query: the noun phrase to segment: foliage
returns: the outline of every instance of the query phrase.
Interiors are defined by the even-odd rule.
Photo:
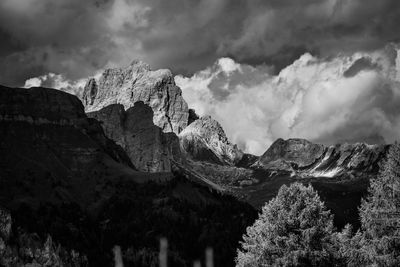
[[[111,266],[113,262],[112,248],[118,244],[121,248],[125,267],[158,266],[159,241],[161,236],[167,238],[169,243],[168,254],[168,260],[169,266],[192,266],[193,261],[199,259],[204,260],[204,252],[207,247],[213,247],[215,254],[215,266],[234,266],[234,260],[238,243],[245,230],[256,219],[256,211],[248,204],[238,201],[233,197],[219,194],[199,185],[189,182],[185,179],[176,178],[168,182],[162,183],[151,182],[142,184],[115,179],[110,186],[118,189],[115,193],[103,199],[94,209],[86,211],[75,203],[56,205],[48,203],[40,205],[36,210],[24,205],[15,212],[16,225],[20,226],[31,232],[35,232],[45,237],[48,232],[59,242],[68,249],[74,249],[87,255],[90,266]]]
[[[256,221],[252,226],[247,228],[247,233],[243,236],[244,241],[236,259],[237,266],[318,266],[339,264],[337,239],[337,235],[333,234],[333,217],[324,205],[317,194],[311,186],[306,187],[298,183],[294,183],[288,187],[284,185],[279,191],[277,196],[264,206],[261,213]]]
[[[350,262],[351,265],[392,266],[400,266],[400,145],[396,143],[392,145],[387,155],[387,158],[381,169],[381,171],[377,178],[371,180],[369,191],[369,196],[363,201],[360,209],[361,231],[354,236],[352,242],[352,246],[349,246]],[[351,262],[355,259],[358,260],[355,262]]]

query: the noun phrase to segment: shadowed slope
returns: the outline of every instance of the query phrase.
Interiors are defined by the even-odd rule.
[[[129,158],[121,148],[105,136],[99,121],[86,117],[79,99],[60,91],[42,88],[23,89],[0,87],[0,202],[0,206],[9,210],[13,219],[13,231],[6,248],[14,248],[16,244],[22,248],[30,247],[23,242],[29,242],[31,235],[37,239],[37,246],[44,251],[50,246],[43,245],[48,233],[53,237],[54,243],[61,244],[63,251],[75,251],[87,256],[90,266],[110,266],[112,262],[112,246],[121,245],[126,266],[149,266],[148,261],[156,260],[159,238],[166,236],[171,242],[170,263],[174,266],[191,266],[193,260],[202,257],[205,247],[212,246],[217,255],[215,264],[232,266],[238,241],[246,228],[255,217],[255,210],[249,205],[210,190],[212,184],[198,179],[190,180],[173,173],[147,173],[136,171]],[[6,257],[24,256],[24,263],[32,263],[32,259],[18,250]],[[143,126],[139,115],[130,129]],[[20,241],[19,229],[23,229],[27,238]],[[138,114],[134,107],[126,113]]]

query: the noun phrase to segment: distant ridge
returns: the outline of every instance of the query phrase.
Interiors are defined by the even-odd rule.
[[[251,167],[257,168],[283,170],[305,177],[329,177],[340,176],[345,174],[352,175],[373,174],[377,173],[379,166],[387,151],[390,145],[370,145],[362,143],[351,144],[347,143],[328,146],[319,144],[315,144],[305,139],[287,139],[289,140],[278,139],[267,150]]]

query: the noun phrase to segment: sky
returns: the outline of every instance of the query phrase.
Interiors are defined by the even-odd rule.
[[[328,59],[319,57],[306,53],[276,74],[267,66],[254,66],[238,63],[230,58],[220,58],[212,65],[188,77],[181,75],[175,76],[175,82],[183,89],[183,96],[199,115],[211,114],[214,119],[220,122],[231,141],[247,152],[260,155],[278,138],[304,138],[317,143],[327,144],[364,142],[370,144],[392,143],[400,138],[400,54],[397,45],[392,44],[373,52],[359,52],[349,55],[340,55]]]
[[[77,79],[89,76],[94,72],[105,67],[126,65],[134,59],[139,59],[148,63],[154,68],[169,68],[179,74],[191,74],[208,66],[221,57],[229,57],[241,63],[256,65],[265,63],[276,67],[276,72],[306,52],[322,56],[332,56],[340,52],[344,53],[377,49],[387,43],[399,40],[400,8],[400,1],[393,0],[233,0],[58,0],[0,0],[0,83],[13,86],[22,86],[26,79],[46,74],[50,72],[64,75],[70,79]]]
[[[397,62],[397,45],[400,41],[400,0],[390,0],[186,0],[0,0],[0,84],[11,86],[38,85],[67,88],[69,92],[77,94],[89,76],[99,75],[104,68],[128,65],[134,59],[146,61],[153,69],[167,68],[173,71],[187,101],[201,115],[208,114],[219,120],[230,138],[247,152],[260,154],[277,138],[299,137],[322,143],[349,142],[391,142],[398,137],[398,109],[395,104],[398,99]]]

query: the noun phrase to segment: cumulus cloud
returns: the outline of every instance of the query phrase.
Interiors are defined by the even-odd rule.
[[[388,41],[397,41],[400,36],[398,29],[400,14],[400,0],[304,0],[300,1],[286,0],[234,0],[200,0],[196,1],[176,0],[169,1],[151,0],[1,0],[0,8],[0,83],[15,86],[22,85],[26,79],[50,73],[62,73],[67,79],[77,79],[91,75],[94,71],[108,67],[126,65],[134,59],[143,60],[155,68],[171,68],[175,73],[191,74],[205,68],[220,57],[230,57],[242,64],[258,65],[264,63],[275,66],[275,73],[279,71],[305,52],[309,52],[322,57],[334,55],[340,52],[351,54],[355,51],[371,51],[379,48]]]
[[[275,75],[271,69],[264,65],[255,67],[244,64],[239,64],[228,58],[218,60],[214,65],[187,77],[180,75],[176,77],[177,84],[182,88],[184,97],[193,108],[201,115],[211,115],[220,122],[233,142],[237,143],[244,150],[258,155],[264,152],[272,142],[279,138],[305,138],[315,142],[330,144],[340,142],[361,142],[373,143],[392,142],[399,138],[400,128],[400,79],[400,60],[396,46],[390,45],[385,48],[368,53],[363,52],[327,58],[314,56],[306,53]]]
[[[48,73],[48,74],[36,77],[31,78],[25,81],[24,88],[39,87],[53,88],[67,92],[71,94],[77,95],[79,97],[83,92],[84,87],[88,79],[81,79],[73,81],[66,78],[60,74]]]

